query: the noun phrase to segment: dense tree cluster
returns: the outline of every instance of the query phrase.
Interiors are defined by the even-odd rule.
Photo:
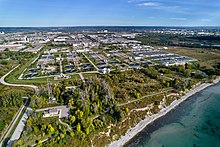
[[[3,51],[5,52],[0,52],[0,76],[2,76],[10,70],[16,66],[14,65],[22,64],[24,65],[28,61],[35,56],[34,55],[33,53],[21,52],[17,52]]]
[[[112,120],[119,121],[123,116],[123,114],[121,110],[116,106],[116,102],[112,93],[112,91],[110,87],[105,80],[100,78],[95,77],[91,77],[93,78],[90,78],[78,88],[74,90],[74,94],[71,94],[71,91],[65,91],[62,97],[64,102],[64,104],[68,98],[68,106],[69,106],[71,110],[71,114],[67,122],[74,128],[75,126],[75,133],[79,138],[83,140],[88,134],[98,128],[100,128],[107,124],[105,117],[107,114]]]
[[[66,137],[67,133],[65,126],[62,125],[57,122],[56,120],[48,118],[47,120],[43,119],[41,114],[40,113],[36,114],[32,113],[30,117],[28,119],[26,124],[24,133],[21,135],[23,136],[27,135],[29,133],[34,133],[32,134],[35,140],[36,135],[37,136],[48,137],[52,138],[49,141],[49,142],[54,143],[62,143]],[[24,140],[21,139],[14,144],[14,146],[22,146],[25,144]],[[40,145],[42,144],[42,140],[36,140],[35,144],[36,142],[39,146]],[[72,135],[74,136],[73,133]]]
[[[136,98],[140,98],[148,93],[148,92],[157,91],[157,90],[162,88],[162,86],[157,80],[149,78],[148,74],[145,74],[145,69],[140,69],[142,70],[132,70],[123,72],[115,73],[111,75],[106,75],[104,76],[106,80],[111,86],[116,99],[119,102],[125,102],[131,99]]]
[[[200,73],[197,65],[191,64],[187,64],[184,66],[179,66],[163,67],[159,66],[151,67],[147,67],[143,69],[127,71],[123,72],[105,75],[102,75],[98,77],[95,76],[87,79],[85,83],[78,82],[68,83],[67,81],[63,81],[58,84],[52,86],[53,91],[52,95],[56,98],[58,105],[68,105],[70,109],[70,117],[61,119],[73,129],[68,132],[69,136],[74,137],[76,136],[78,139],[83,140],[93,131],[106,126],[110,123],[114,123],[118,122],[122,120],[124,116],[124,113],[118,105],[116,104],[126,102],[131,98],[140,98],[148,92],[159,91],[164,88],[168,87],[172,87],[178,90],[183,90],[192,88],[193,83],[192,82],[191,77],[199,78],[198,76]],[[49,102],[47,91],[43,90],[40,94],[32,97],[31,105],[36,108],[44,107]],[[32,131],[36,133],[40,130],[44,129],[43,131],[47,134],[56,136],[56,141],[62,140],[62,138],[65,138],[66,133],[55,133],[52,126],[42,126],[36,125],[39,127],[37,128],[32,127]],[[28,120],[27,124],[30,128],[34,124],[35,120]],[[72,89],[67,89],[66,86],[68,85],[75,85],[76,87]],[[124,110],[127,114],[130,110],[126,108]],[[195,70],[195,76],[191,73]],[[41,144],[41,141],[38,142]]]
[[[0,59],[2,63],[6,65],[7,64],[7,60],[11,59],[10,60],[18,61],[20,65],[21,64],[24,64],[26,60],[30,59],[28,58],[32,58],[36,55],[35,54],[28,52],[18,52],[4,51],[5,52],[0,52]]]
[[[18,91],[14,92],[5,92],[0,94],[0,107],[5,107],[14,106],[18,107],[22,105],[22,93]]]
[[[219,37],[217,36],[196,36],[189,37],[184,35],[168,34],[162,34],[148,33],[145,35],[137,36],[136,39],[140,41],[144,44],[168,46],[177,46],[195,48],[212,48],[219,49],[219,47],[217,46],[212,46],[212,44],[219,44]]]
[[[70,125],[73,129],[70,133],[71,136],[77,136],[79,139],[84,140],[86,136],[96,129],[101,128],[108,124],[109,121],[114,122],[120,121],[124,115],[121,109],[117,106],[112,89],[107,82],[106,79],[102,78],[92,77],[87,80],[86,82],[79,85],[74,89],[66,89],[67,82],[63,81],[61,83],[57,84],[53,87],[53,96],[56,98],[59,105],[68,105],[70,109],[70,116],[62,121]],[[46,91],[42,90],[40,94],[36,95],[31,98],[31,106],[34,108],[38,108],[45,107],[49,100]]]

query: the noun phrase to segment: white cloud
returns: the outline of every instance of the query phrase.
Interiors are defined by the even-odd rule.
[[[144,3],[138,4],[139,6],[152,7],[156,7],[154,8],[161,6],[161,4],[160,3],[152,2],[146,2]]]
[[[147,0],[128,0],[128,3],[136,3],[141,2],[145,2]]]
[[[169,18],[172,20],[185,21],[189,19],[185,18],[182,18],[178,17],[176,18]]]
[[[186,8],[176,5],[170,4],[172,3],[156,2],[152,1],[140,0],[130,0],[131,1],[129,2],[136,3],[137,6],[146,7],[144,8],[154,9],[166,11],[171,11],[175,13],[188,13],[188,8]]]

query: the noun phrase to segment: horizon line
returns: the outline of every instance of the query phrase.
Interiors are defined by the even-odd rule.
[[[220,27],[220,24],[219,26],[213,25],[206,26],[204,25],[194,25],[196,26],[190,25],[56,25],[58,26],[54,25],[53,26],[47,25],[49,26],[0,26],[0,28],[56,28],[60,27],[63,28],[67,27],[65,28],[70,27],[185,27],[189,28],[194,27]]]

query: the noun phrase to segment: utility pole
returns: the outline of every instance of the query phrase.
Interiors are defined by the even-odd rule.
[[[50,84],[49,78],[47,78],[47,82],[48,90],[48,95],[50,100],[54,101],[57,100],[53,97],[52,93],[52,90]]]

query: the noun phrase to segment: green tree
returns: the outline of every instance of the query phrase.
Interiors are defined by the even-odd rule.
[[[75,136],[75,133],[72,131],[70,131],[70,136],[73,137]]]
[[[72,124],[76,121],[76,117],[74,116],[70,116],[70,123]]]
[[[54,86],[53,93],[54,97],[58,100],[60,97],[61,92],[58,86],[56,86],[55,88]]]
[[[60,138],[62,139],[66,136],[64,134],[60,134]]]
[[[82,111],[78,109],[75,113],[76,117],[79,119],[81,119],[83,116],[83,112]]]
[[[38,140],[38,145],[41,146],[42,145],[42,141],[40,140]]]
[[[32,126],[33,121],[32,117],[29,117],[27,121],[27,126],[30,127]]]
[[[90,128],[89,127],[85,129],[86,134],[87,136],[90,132]]]
[[[83,140],[84,140],[86,136],[84,132],[80,131],[78,134],[80,139]]]
[[[79,122],[77,125],[77,131],[78,133],[81,132],[81,126]]]
[[[126,113],[130,112],[129,111],[128,107],[126,107],[125,110]]]
[[[37,126],[34,126],[33,130],[34,128],[34,134],[37,134],[39,131]]]
[[[71,108],[69,109],[73,109],[74,103],[74,102],[73,98],[71,98],[68,103],[68,106]]]
[[[189,76],[190,78],[190,70],[188,69],[184,71],[184,76],[188,78]]]

